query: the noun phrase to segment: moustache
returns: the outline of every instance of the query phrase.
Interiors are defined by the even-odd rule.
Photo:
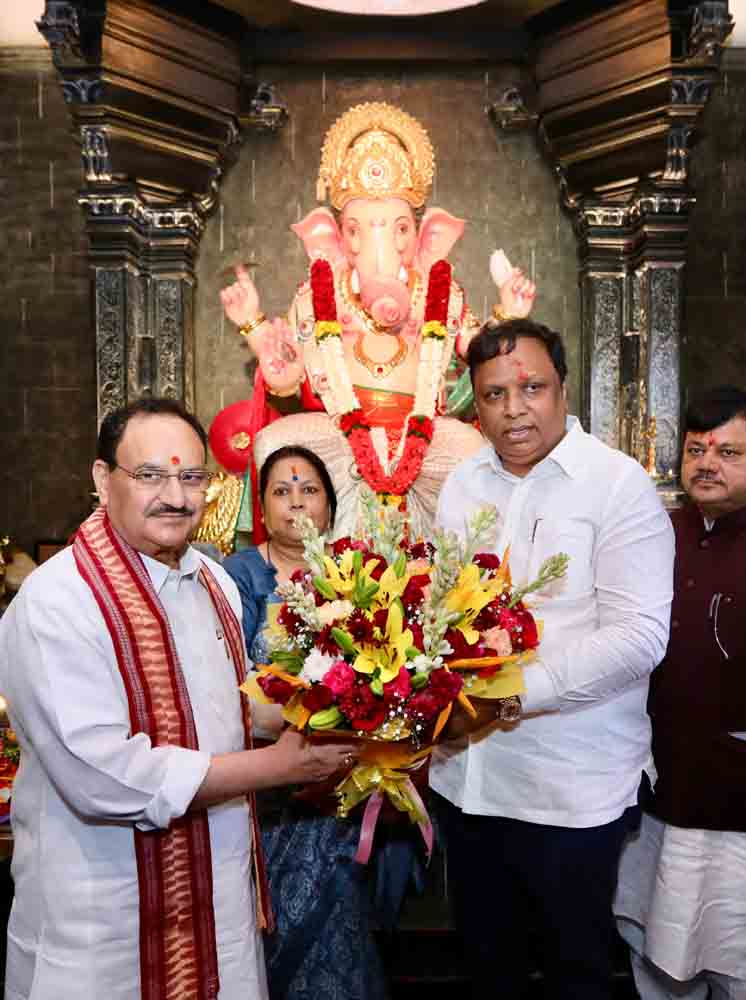
[[[192,516],[195,512],[194,508],[188,506],[176,507],[166,504],[160,504],[157,508],[149,512],[148,516],[153,517],[157,517],[163,515]]]
[[[710,475],[706,474],[698,474],[693,477],[693,483],[702,482],[707,482],[719,485],[725,485],[722,481]]]

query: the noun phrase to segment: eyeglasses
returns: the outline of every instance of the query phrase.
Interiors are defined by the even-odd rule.
[[[144,469],[133,472],[115,463],[113,469],[119,469],[135,481],[139,488],[152,492],[159,492],[164,489],[168,480],[173,478],[177,479],[185,491],[194,492],[203,492],[207,490],[213,474],[204,469],[182,470],[176,473],[168,473],[159,469]]]

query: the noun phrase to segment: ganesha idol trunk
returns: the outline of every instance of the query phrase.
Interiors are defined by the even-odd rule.
[[[392,333],[398,332],[409,318],[411,303],[410,291],[407,285],[395,278],[371,277],[361,281],[360,296],[362,305],[376,323],[381,327]]]

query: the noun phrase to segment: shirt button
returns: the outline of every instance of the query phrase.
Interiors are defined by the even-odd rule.
[[[688,578],[685,585],[687,589],[692,589],[695,585],[695,580],[692,578]]]
[[[700,548],[708,548],[710,544],[709,540],[706,538],[700,540],[699,545]]]
[[[676,618],[671,621],[671,629],[675,629],[679,627],[679,622]]]

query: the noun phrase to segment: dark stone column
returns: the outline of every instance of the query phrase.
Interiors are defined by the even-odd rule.
[[[98,419],[143,393],[179,398],[194,407],[194,265],[206,217],[215,203],[224,170],[235,154],[239,136],[239,96],[242,84],[238,49],[243,29],[241,19],[205,4],[198,25],[155,6],[110,0],[48,0],[39,28],[48,40],[81,147],[86,185],[78,198],[85,214],[92,285],[92,308],[96,331]],[[253,112],[265,128],[267,117],[277,120],[265,109],[271,94],[253,95]]]
[[[694,200],[689,187],[689,151],[697,123],[718,74],[721,48],[732,27],[727,2],[705,2],[680,11],[650,0],[639,0],[558,30],[540,44],[537,65],[541,137],[555,165],[565,206],[573,215],[579,244],[583,353],[582,414],[589,429],[607,443],[635,456],[673,497],[681,431],[680,349],[683,333],[684,277],[689,216]]]

